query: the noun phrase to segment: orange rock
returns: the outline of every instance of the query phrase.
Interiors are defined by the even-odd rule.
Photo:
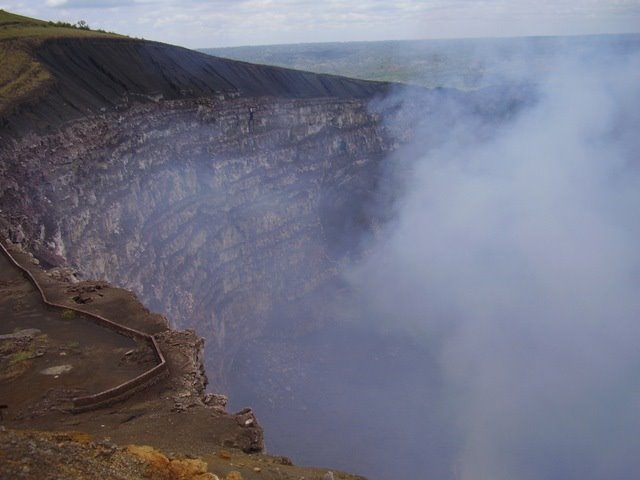
[[[220,480],[217,476],[211,473],[207,472],[207,463],[199,459],[170,459],[165,455],[152,447],[148,446],[129,445],[127,449],[130,453],[148,462],[150,466],[146,476],[155,480]]]
[[[198,459],[185,459],[179,460],[175,459],[170,462],[170,471],[176,479],[194,479],[203,480],[208,477],[204,475],[211,475],[207,473],[207,463]]]
[[[231,459],[231,455],[228,451],[224,450],[222,450],[217,453],[217,455],[218,457],[225,460],[229,460]]]

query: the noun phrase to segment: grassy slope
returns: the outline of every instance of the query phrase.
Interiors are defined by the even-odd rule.
[[[0,41],[6,40],[26,38],[43,40],[43,39],[59,37],[115,37],[126,38],[116,34],[58,25],[53,23],[14,14],[0,9]]]
[[[61,26],[51,23],[14,14],[0,10],[0,114],[16,102],[37,92],[51,80],[51,76],[44,66],[38,62],[32,54],[33,48],[45,40],[52,38],[71,37],[87,37],[126,38],[114,34]]]

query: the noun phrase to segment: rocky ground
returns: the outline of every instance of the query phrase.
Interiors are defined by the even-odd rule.
[[[98,439],[85,433],[76,431],[54,432],[8,430],[0,426],[0,479],[79,480],[95,478],[106,480],[134,480],[143,479],[166,480],[231,480],[254,479],[333,479],[356,480],[362,478],[324,470],[293,467],[285,457],[270,457],[262,455],[239,455],[233,451],[222,449],[201,458],[183,454],[167,454],[148,445],[119,445],[108,439]]]
[[[71,270],[45,272],[31,256],[13,246],[12,253],[21,264],[27,266],[41,284],[50,299],[72,306],[81,303],[84,308],[154,334],[169,365],[170,376],[125,401],[107,408],[76,414],[71,414],[54,401],[25,416],[21,405],[12,404],[2,409],[0,440],[0,478],[75,479],[85,478],[126,479],[140,478],[181,479],[319,479],[327,474],[328,470],[296,467],[286,458],[265,455],[262,429],[252,411],[248,408],[232,414],[225,411],[226,397],[205,392],[207,381],[202,362],[203,341],[191,331],[168,330],[165,319],[145,309],[130,292],[112,287],[103,282],[77,282]],[[23,372],[19,371],[12,376],[0,379],[0,394],[23,389],[22,396],[27,397],[43,393],[16,381],[31,368],[26,364]],[[13,284],[13,296],[31,287],[23,278],[23,285]],[[11,291],[4,289],[1,294],[4,301],[11,297]],[[359,478],[336,472],[335,478]],[[14,337],[0,325],[0,333]],[[3,325],[11,318],[4,316]]]

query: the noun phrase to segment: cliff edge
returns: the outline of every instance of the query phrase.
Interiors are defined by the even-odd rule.
[[[367,98],[387,92],[390,84],[353,79],[332,75],[323,75],[284,68],[252,64],[217,57],[171,45],[99,32],[64,27],[0,11],[0,49],[4,72],[0,74],[0,126],[3,135],[14,135],[32,131],[49,131],[67,121],[116,109],[126,109],[133,103],[217,96],[271,96],[283,98]]]
[[[207,378],[203,366],[203,340],[191,330],[171,330],[163,317],[149,312],[131,292],[113,287],[105,281],[80,281],[68,266],[67,252],[50,242],[50,223],[40,234],[28,227],[40,221],[23,191],[34,188],[44,194],[46,204],[65,209],[71,205],[43,192],[66,178],[66,174],[41,177],[48,168],[40,156],[53,154],[41,141],[91,124],[98,128],[87,138],[64,139],[67,148],[95,145],[97,155],[105,161],[116,148],[105,131],[113,130],[117,144],[132,131],[127,119],[132,115],[142,121],[140,134],[159,132],[158,125],[148,129],[144,119],[171,124],[175,120],[189,131],[193,124],[212,125],[230,142],[227,150],[245,149],[271,119],[278,124],[278,137],[267,141],[289,142],[291,136],[320,136],[311,121],[300,133],[288,122],[300,116],[311,119],[321,110],[314,99],[327,99],[336,110],[335,129],[368,122],[362,102],[387,91],[389,85],[220,59],[178,47],[22,17],[0,10],[0,170],[3,179],[0,197],[0,234],[12,257],[29,272],[31,283],[11,263],[3,259],[0,282],[0,307],[3,313],[0,334],[0,402],[2,409],[0,444],[3,454],[0,476],[14,478],[86,478],[102,471],[105,478],[238,478],[321,478],[327,470],[294,467],[287,458],[264,455],[263,431],[250,408],[228,414],[224,395],[206,393]],[[100,393],[154,367],[153,357],[143,346],[110,332],[97,332],[78,317],[79,308],[88,315],[96,315],[151,336],[166,361],[167,374],[134,395],[86,412],[68,408],[76,399]],[[104,163],[88,159],[82,162],[97,182]],[[38,292],[62,308],[57,310],[39,301]],[[81,176],[83,169],[67,158],[63,162]],[[252,108],[271,112],[254,120]],[[330,147],[344,153],[345,141]],[[351,479],[360,478],[336,473],[336,478]],[[37,164],[30,174],[23,170],[33,163]],[[90,198],[82,196],[81,205],[91,204]],[[183,461],[194,467],[185,474]],[[85,194],[100,189],[95,183]],[[266,99],[277,98],[275,107]]]
[[[14,333],[0,335],[0,398],[3,402],[0,435],[3,459],[0,465],[0,476],[11,478],[87,478],[90,473],[101,472],[101,478],[152,478],[213,480],[223,478],[319,478],[326,470],[295,467],[287,458],[264,455],[263,431],[249,408],[230,414],[225,410],[226,396],[204,392],[207,382],[202,361],[204,341],[193,332],[170,330],[165,319],[145,308],[131,292],[111,286],[104,282],[78,281],[73,271],[67,268],[44,271],[37,260],[18,245],[5,241],[10,257],[29,273],[48,299],[68,308],[59,315],[50,308],[43,308],[35,287],[3,253],[0,257],[0,309],[3,315],[3,327],[11,324]],[[111,347],[112,358],[95,350],[109,343],[109,332],[103,330],[92,344],[88,330],[102,328],[86,324],[85,319],[70,315],[80,304],[84,312],[90,312],[153,335],[167,363],[168,374],[129,398],[94,410],[74,413],[64,407],[69,395],[98,384],[102,380],[114,382],[123,364],[149,366],[148,352],[140,347],[131,349]],[[73,342],[64,341],[64,331],[71,326]],[[337,478],[352,479],[359,478],[337,473]]]

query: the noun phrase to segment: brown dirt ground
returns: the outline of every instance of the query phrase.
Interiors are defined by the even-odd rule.
[[[175,332],[168,330],[166,320],[143,307],[131,292],[112,287],[103,282],[85,282],[73,284],[52,278],[34,262],[30,255],[13,251],[15,258],[34,274],[51,301],[78,307],[77,296],[82,294],[82,308],[155,335],[169,365],[170,376],[125,401],[98,410],[76,414],[68,413],[53,402],[47,410],[46,405],[32,415],[20,415],[21,406],[11,406],[3,411],[0,436],[0,478],[64,478],[68,479],[105,478],[215,479],[197,469],[187,474],[178,472],[179,462],[169,469],[172,460],[197,459],[205,463],[205,470],[222,480],[253,479],[321,479],[329,470],[294,466],[286,457],[276,457],[257,452],[262,446],[262,430],[251,412],[226,413],[221,407],[213,407],[203,402],[204,386],[196,371],[199,366],[192,358],[201,340],[191,332]],[[154,460],[167,467],[160,473],[153,469],[154,461],[142,459],[124,448],[131,444],[149,446],[159,451]],[[11,300],[12,295],[24,295],[30,284],[23,279],[24,284],[15,283],[0,289],[0,301]],[[26,397],[43,394],[37,389],[23,386],[22,396]],[[335,479],[354,480],[363,478],[334,471]],[[6,333],[1,327],[5,317],[0,319],[0,333]],[[70,431],[80,432],[86,436],[75,434],[64,433]],[[6,264],[1,267],[6,275]]]

